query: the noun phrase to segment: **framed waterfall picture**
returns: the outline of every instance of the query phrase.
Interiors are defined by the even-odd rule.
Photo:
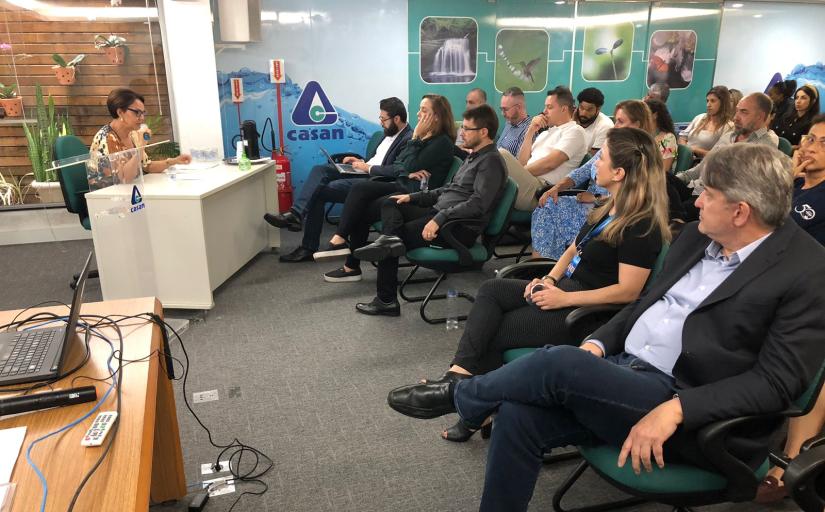
[[[426,83],[469,83],[475,80],[477,67],[477,49],[478,25],[475,19],[467,17],[426,17],[421,21],[420,28],[419,68],[422,81]]]

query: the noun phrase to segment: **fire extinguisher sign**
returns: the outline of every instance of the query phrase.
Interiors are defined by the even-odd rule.
[[[231,98],[233,103],[240,103],[244,101],[243,86],[243,82],[242,78],[231,78]]]
[[[269,61],[269,68],[270,82],[274,84],[277,83],[285,83],[284,59],[273,59]]]

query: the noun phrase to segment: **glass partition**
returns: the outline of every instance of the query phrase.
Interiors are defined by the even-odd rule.
[[[63,199],[52,163],[61,157],[53,153],[56,137],[63,135],[75,135],[88,148],[96,132],[113,119],[106,106],[107,95],[115,88],[130,88],[144,97],[146,114],[143,121],[152,132],[152,142],[174,139],[169,111],[169,99],[156,0],[114,2],[97,0],[24,2],[8,0],[0,3],[0,84],[0,106],[3,110],[0,120],[0,207],[44,203],[62,203]],[[172,143],[148,149],[154,159],[177,155],[176,146]]]

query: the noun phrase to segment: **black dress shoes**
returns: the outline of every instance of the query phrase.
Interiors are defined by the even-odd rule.
[[[300,246],[290,253],[281,255],[278,259],[282,262],[293,263],[297,262],[310,261],[314,260],[313,259],[313,251]]]
[[[456,412],[453,401],[452,388],[455,383],[449,382],[410,385],[391,390],[388,396],[388,404],[394,410],[408,416],[421,419],[429,419]]]
[[[396,317],[400,316],[400,305],[397,300],[387,303],[383,302],[377,297],[368,303],[356,303],[356,310],[363,314],[377,316],[379,315],[384,316],[391,316]]]
[[[372,243],[354,251],[353,255],[360,260],[377,262],[390,257],[400,257],[404,255],[406,251],[405,245],[400,237],[389,235],[381,235]]]
[[[267,212],[264,216],[264,220],[273,226],[280,228],[286,228],[292,232],[300,232],[302,229],[302,222],[301,218],[291,211],[289,211],[283,214],[274,215]]]

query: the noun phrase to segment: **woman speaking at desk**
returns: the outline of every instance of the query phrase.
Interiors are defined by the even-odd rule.
[[[135,148],[141,149],[146,143],[143,133],[152,133],[146,128],[141,126],[145,119],[146,114],[143,96],[130,89],[120,88],[110,91],[107,100],[107,108],[113,120],[102,127],[93,138],[90,150],[91,157],[107,157],[111,154]],[[137,175],[138,154],[144,173],[159,173],[176,164],[187,164],[191,162],[191,156],[183,153],[177,157],[156,161],[151,161],[142,149],[130,160],[119,166],[99,165],[97,179],[106,182],[111,174],[121,174],[119,182],[129,182]]]

